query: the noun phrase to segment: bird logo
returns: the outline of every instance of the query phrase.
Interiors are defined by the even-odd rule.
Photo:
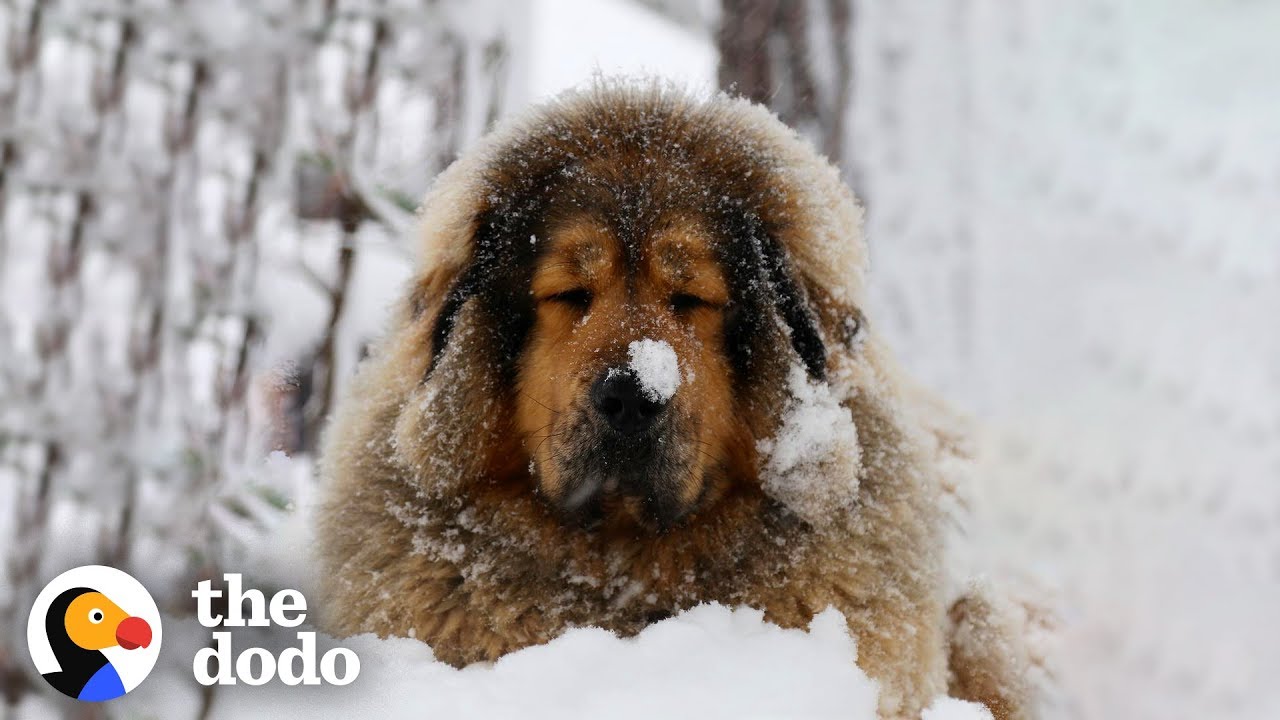
[[[158,654],[160,638],[160,618],[153,599],[136,579],[117,569],[104,566],[83,566],[63,573],[47,585],[37,598],[28,623],[29,648],[37,669],[50,685],[64,694],[82,701],[99,702],[117,698],[132,690],[149,674]]]

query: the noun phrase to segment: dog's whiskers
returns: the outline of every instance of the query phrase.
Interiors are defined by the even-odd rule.
[[[698,453],[718,466],[723,466],[727,467],[728,463],[726,460],[717,457],[707,452],[700,449],[696,449]]]
[[[521,393],[542,407],[555,415],[561,415],[560,411],[554,410],[525,390],[520,390]]]
[[[538,444],[533,451],[532,454],[536,455],[539,450],[544,443],[550,438],[559,436],[564,433],[551,433],[542,437]]]

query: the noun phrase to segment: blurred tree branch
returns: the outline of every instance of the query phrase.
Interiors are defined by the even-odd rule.
[[[361,5],[312,0],[267,4],[241,0],[216,5],[168,0],[147,4],[54,0],[0,4],[0,293],[0,487],[6,537],[0,538],[0,696],[10,706],[31,690],[43,692],[19,643],[33,595],[65,563],[105,562],[141,575],[166,611],[183,611],[192,579],[214,573],[240,541],[225,522],[255,507],[247,471],[284,434],[292,452],[307,453],[367,332],[347,318],[365,248],[395,248],[403,259],[415,202],[427,183],[505,104],[507,17],[496,0],[391,0]],[[254,381],[276,373],[264,351],[269,339],[295,335],[283,352],[306,376],[291,384]],[[306,394],[295,413],[276,413],[280,386]],[[315,327],[296,328],[296,315],[319,304]],[[281,295],[292,284],[319,289],[319,294]],[[74,517],[77,542],[68,547],[66,517]]]

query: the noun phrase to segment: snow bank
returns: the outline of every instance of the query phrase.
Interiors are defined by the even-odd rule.
[[[580,718],[730,718],[753,717],[876,719],[877,685],[856,667],[856,648],[839,613],[830,609],[815,617],[808,632],[782,629],[764,621],[760,611],[703,605],[649,627],[634,639],[622,639],[597,628],[576,629],[548,644],[513,653],[495,663],[459,669],[435,661],[429,646],[412,639],[380,640],[368,634],[340,641],[360,655],[362,672],[354,684],[344,687],[216,687],[208,717],[216,719],[306,717],[315,719],[366,716],[382,718]],[[175,630],[170,665],[121,702],[120,709],[129,716],[195,717],[199,688],[179,686],[191,676],[182,665],[208,634],[192,620],[174,620],[165,628]],[[984,708],[942,697],[922,715],[922,720],[991,720]],[[321,652],[334,641],[321,638]],[[270,648],[271,639],[253,640]]]
[[[681,381],[678,359],[672,347],[665,341],[643,339],[629,343],[628,352],[630,361],[629,366],[636,376],[645,395],[654,402],[666,402],[673,396]]]
[[[794,366],[787,380],[791,397],[781,425],[773,438],[759,441],[758,448],[763,459],[762,480],[766,492],[792,509],[797,515],[814,524],[826,524],[840,511],[852,508],[857,498],[860,451],[856,427],[848,410],[840,405],[827,383],[809,381],[802,367]]]

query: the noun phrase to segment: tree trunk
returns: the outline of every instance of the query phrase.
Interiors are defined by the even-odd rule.
[[[716,37],[720,54],[719,87],[772,108],[782,120],[808,136],[850,178],[852,168],[846,155],[850,108],[853,89],[853,0],[723,0],[720,24]]]

